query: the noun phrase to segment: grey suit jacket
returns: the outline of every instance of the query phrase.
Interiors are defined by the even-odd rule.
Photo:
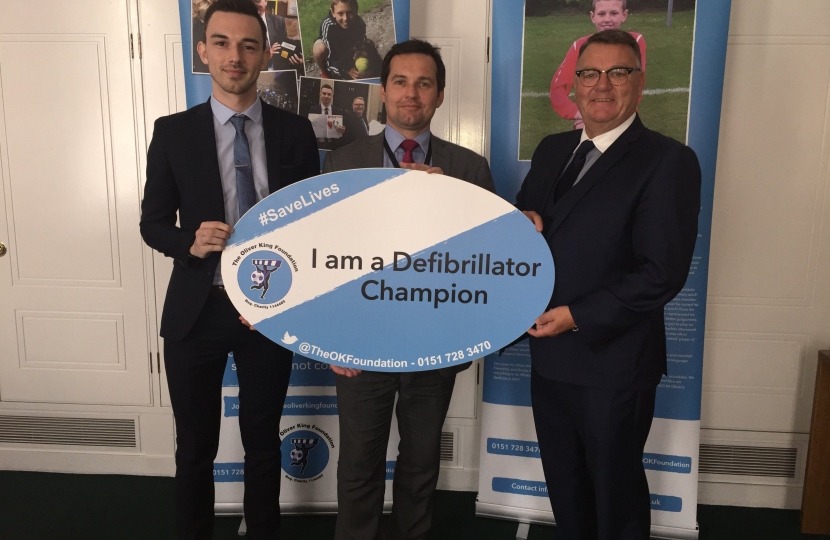
[[[433,154],[432,159],[433,166],[441,168],[445,175],[464,180],[495,193],[495,188],[486,159],[470,150],[441,139],[432,134],[431,141]],[[326,155],[323,167],[323,173],[361,168],[383,168],[383,149],[384,132],[375,135],[362,138],[331,152]]]
[[[495,188],[487,160],[483,157],[470,150],[431,135],[433,166],[441,168],[445,175],[466,181],[495,193]],[[361,168],[383,168],[384,132],[375,135],[362,138],[326,154],[322,172],[326,173]],[[460,365],[437,370],[448,376],[467,369],[471,363],[467,363]]]

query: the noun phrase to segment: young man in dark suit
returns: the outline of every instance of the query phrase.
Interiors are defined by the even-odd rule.
[[[517,197],[517,204],[546,238],[555,260],[556,280],[549,308],[529,331],[532,362],[531,396],[542,461],[560,539],[647,540],[650,532],[650,498],[642,458],[654,411],[656,387],[666,370],[666,340],[662,308],[681,290],[687,278],[695,244],[700,203],[700,167],[692,149],[644,127],[635,111],[645,83],[638,44],[626,31],[610,30],[592,35],[581,48],[576,70],[576,102],[585,124],[584,130],[547,136],[536,148],[530,170]]]
[[[385,457],[394,407],[401,439],[393,483],[393,506],[389,529],[381,539],[424,539],[431,527],[433,497],[439,475],[441,430],[447,413],[457,372],[470,366],[468,365],[414,373],[385,373],[330,366],[335,373],[339,411],[341,443],[338,471],[338,515],[335,540],[375,540],[379,536],[385,486]],[[386,107],[387,127],[381,134],[361,138],[328,154],[323,167],[324,172],[373,167],[399,167],[443,174],[467,181],[490,191],[495,191],[487,160],[471,151],[440,139],[430,132],[431,119],[443,100],[445,68],[437,48],[423,41],[411,40],[394,45],[383,61],[381,96]]]
[[[218,0],[205,12],[205,36],[197,48],[212,77],[212,96],[206,104],[157,120],[148,153],[147,178],[142,205],[141,233],[147,244],[175,260],[162,316],[160,335],[164,338],[165,366],[176,425],[176,528],[178,539],[211,539],[213,530],[213,463],[218,447],[221,410],[221,383],[229,351],[233,351],[240,385],[240,429],[245,452],[244,509],[250,539],[278,539],[279,530],[280,452],[279,423],[291,369],[291,353],[241,323],[225,292],[218,264],[222,250],[240,216],[259,200],[282,187],[318,173],[319,159],[312,128],[307,120],[257,100],[256,79],[271,55],[265,44],[265,26],[251,0]]]

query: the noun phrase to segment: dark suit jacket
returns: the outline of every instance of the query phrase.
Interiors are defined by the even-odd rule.
[[[472,151],[441,139],[432,134],[431,138],[433,166],[441,168],[445,175],[464,180],[489,191],[495,193],[495,188],[486,159]],[[382,132],[376,135],[362,138],[327,154],[324,161],[323,173],[361,168],[383,168],[384,136]],[[461,365],[437,370],[447,375],[454,374],[469,368],[470,362]]]
[[[160,118],[155,122],[154,133],[147,155],[147,173],[140,225],[141,234],[148,245],[175,260],[162,315],[160,334],[164,338],[176,341],[184,338],[195,322],[208,296],[220,255],[217,251],[203,260],[188,255],[195,238],[195,232],[204,221],[225,221],[224,201],[213,124],[212,106],[207,102],[180,113]],[[313,131],[308,120],[263,103],[262,108],[269,190],[273,192],[292,183],[319,174],[319,158]]]
[[[343,124],[346,130],[341,139],[341,144],[344,145],[348,144],[358,139],[369,135],[367,125],[362,118],[352,111],[347,111],[343,116]]]
[[[666,371],[666,342],[663,308],[685,285],[697,235],[701,175],[696,155],[689,147],[648,129],[637,119],[599,158],[580,181],[553,205],[545,205],[561,170],[580,140],[580,130],[547,136],[534,151],[530,170],[516,199],[520,210],[534,210],[541,215],[545,224],[544,232],[555,262],[555,286],[549,307],[569,306],[578,330],[549,338],[530,338],[532,365],[542,377],[585,386],[615,388],[653,388]]]
[[[467,181],[494,193],[495,188],[486,159],[470,150],[441,139],[432,134],[431,138],[433,166],[441,168],[445,175]],[[325,158],[323,166],[323,173],[360,168],[383,168],[384,142],[384,132],[375,135],[359,139],[350,144],[328,153]]]
[[[285,21],[282,16],[267,13],[265,16],[265,21],[268,33],[269,41],[269,47],[276,43],[280,43],[287,39],[287,31]]]
[[[309,114],[323,114],[322,105],[319,102],[311,106],[309,110]],[[330,107],[330,115],[343,115],[344,111],[340,108],[336,107],[332,104]]]

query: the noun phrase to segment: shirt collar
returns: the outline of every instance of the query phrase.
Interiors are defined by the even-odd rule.
[[[406,137],[392,127],[391,125],[387,124],[384,131],[386,140],[393,152],[395,151],[406,138]],[[425,153],[427,153],[429,147],[431,134],[429,128],[427,130],[415,137],[414,139]]]
[[[633,122],[636,116],[636,111],[625,121],[619,126],[605,133],[598,135],[592,139],[590,139],[601,153],[604,153]],[[589,138],[583,128],[580,140],[580,144]]]
[[[329,110],[331,115],[332,107],[332,105],[325,105],[320,102],[321,110],[322,111],[324,111],[327,107]]]
[[[210,100],[212,111],[216,119],[223,125],[227,123],[231,117],[239,113],[219,102],[215,97],[211,96],[211,100]],[[261,102],[258,97],[253,104],[247,109],[241,113],[247,116],[252,121],[258,124],[260,124],[262,120],[262,107]]]

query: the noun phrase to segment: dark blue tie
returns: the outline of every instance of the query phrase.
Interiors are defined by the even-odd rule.
[[[556,185],[554,191],[554,202],[556,202],[573,186],[577,179],[585,164],[587,154],[596,147],[593,142],[589,140],[584,140],[576,150],[570,163],[563,173]]]
[[[241,218],[249,209],[255,205],[257,201],[253,175],[249,144],[244,128],[245,121],[249,118],[242,114],[236,114],[230,119],[236,130],[234,141],[234,162],[236,174],[236,181],[239,217]]]

